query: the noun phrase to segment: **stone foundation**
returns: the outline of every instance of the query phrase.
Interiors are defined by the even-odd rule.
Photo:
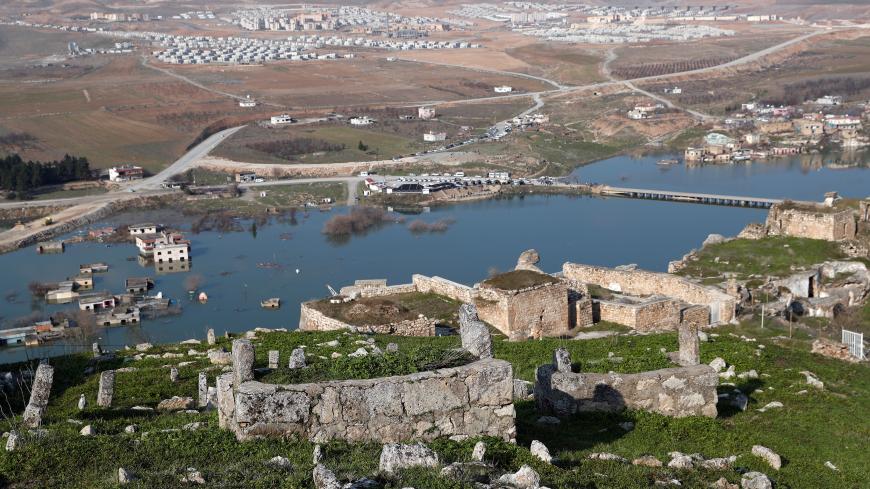
[[[444,296],[463,303],[472,303],[477,296],[477,290],[471,287],[436,276],[430,277],[418,274],[412,276],[413,284],[418,292],[425,293],[433,293]]]
[[[659,331],[670,331],[676,329],[680,321],[681,302],[664,297],[653,297],[636,299],[627,297],[618,297],[613,300],[595,300],[595,309],[598,314],[597,320],[610,322],[630,327],[640,332]]]
[[[347,330],[352,332],[368,334],[384,334],[404,336],[435,336],[437,320],[424,317],[412,320],[407,320],[381,325],[352,325],[327,316],[304,302],[301,306],[299,329],[303,331],[324,331]]]
[[[564,282],[559,281],[517,290],[505,290],[481,285],[478,296],[475,301],[480,319],[498,329],[512,340],[521,340],[566,334],[570,329],[568,313],[568,289]]]
[[[848,345],[827,339],[819,338],[812,343],[812,353],[836,359],[856,363],[860,360],[850,354]]]
[[[708,365],[696,365],[631,374],[573,373],[563,367],[569,360],[560,360],[562,371],[554,364],[540,366],[537,371],[535,386],[535,399],[539,411],[560,416],[569,416],[577,413],[598,411],[616,412],[626,409],[644,410],[675,417],[697,416],[716,417],[718,374]]]
[[[730,322],[734,317],[736,309],[736,300],[723,291],[711,286],[706,286],[676,275],[639,270],[624,270],[571,263],[564,263],[563,274],[565,279],[588,284],[595,284],[624,294],[642,296],[658,295],[672,298],[691,304],[708,306],[710,314],[703,322],[699,322],[700,327]]]
[[[402,376],[293,385],[273,385],[250,380],[228,389],[225,384],[232,381],[232,374],[224,374],[218,381],[218,408],[220,425],[233,430],[240,441],[260,437],[283,437],[293,435],[319,443],[331,440],[344,440],[350,442],[371,442],[430,441],[440,437],[459,439],[478,436],[495,436],[511,442],[516,437],[512,367],[508,362],[492,359],[483,359],[464,366]]]

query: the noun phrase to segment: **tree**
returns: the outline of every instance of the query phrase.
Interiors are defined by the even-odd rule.
[[[368,146],[365,144],[360,140],[358,144],[358,148],[359,150],[364,152],[368,150]]]

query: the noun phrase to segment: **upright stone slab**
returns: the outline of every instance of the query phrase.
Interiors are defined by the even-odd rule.
[[[176,383],[178,381],[179,377],[179,373],[178,368],[174,366],[170,368],[170,380],[172,383]]]
[[[463,304],[459,310],[460,335],[461,337],[462,347],[468,351],[473,355],[481,359],[492,358],[492,342],[489,330],[485,323],[479,320],[476,307],[472,304]]]
[[[46,363],[40,363],[36,371],[31,389],[29,402],[25,409],[23,416],[23,423],[26,428],[37,428],[41,426],[42,418],[48,403],[51,388],[53,381],[53,368]]]
[[[100,343],[94,342],[92,345],[92,349],[93,355],[95,358],[101,356],[103,352],[99,344]]]
[[[279,365],[279,361],[280,353],[278,350],[270,350],[268,353],[268,367],[272,369],[277,369]]]
[[[97,398],[97,405],[101,407],[111,407],[113,399],[114,390],[115,374],[115,370],[106,370],[101,373],[99,383]]]
[[[682,366],[687,366],[698,365],[700,362],[700,340],[698,334],[698,325],[693,322],[682,321],[679,326],[679,341],[678,364]]]
[[[565,348],[560,347],[554,351],[553,358],[553,364],[557,371],[563,373],[572,373],[572,363],[571,359],[570,354]]]
[[[235,410],[235,402],[233,392],[233,373],[227,373],[218,376],[216,381],[217,399],[217,405],[219,420],[219,427],[223,429],[232,428],[234,424]]]
[[[198,407],[205,407],[208,403],[208,377],[206,372],[200,372],[198,376]]]
[[[216,339],[214,329],[210,328],[207,332],[207,344],[210,345],[215,345],[216,343]]]
[[[233,381],[234,385],[239,386],[244,382],[249,381],[254,379],[253,367],[255,356],[254,347],[250,340],[245,339],[233,340],[232,347],[233,375]]]
[[[295,348],[291,353],[290,358],[288,364],[288,368],[293,369],[297,369],[306,367],[305,349],[299,348]]]

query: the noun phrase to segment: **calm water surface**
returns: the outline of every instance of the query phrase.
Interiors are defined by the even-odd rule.
[[[390,283],[407,283],[413,273],[437,275],[468,284],[484,279],[491,270],[510,270],[523,250],[535,247],[542,255],[542,269],[558,271],[565,260],[609,266],[634,262],[646,269],[666,271],[667,263],[699,245],[710,232],[733,236],[749,222],[762,222],[767,211],[652,201],[542,195],[478,202],[440,208],[417,216],[405,216],[406,223],[387,225],[339,244],[321,233],[325,220],[343,211],[298,213],[296,224],[276,221],[250,232],[188,234],[192,242],[192,267],[187,273],[157,274],[152,266],[139,265],[133,244],[72,244],[63,255],[37,255],[32,247],[0,256],[0,328],[12,327],[16,318],[74,308],[77,304],[51,305],[32,299],[26,285],[33,281],[58,281],[77,274],[79,264],[100,261],[110,264],[109,273],[95,275],[95,289],[121,293],[125,277],[148,275],[156,279],[155,291],[178,302],[183,314],[144,321],[139,326],[100,329],[93,338],[66,339],[37,347],[10,346],[0,348],[0,363],[87,349],[94,338],[108,348],[143,342],[172,342],[194,337],[203,339],[207,329],[237,332],[259,327],[297,327],[300,301],[327,296],[327,283],[337,289],[359,278],[387,278]],[[682,166],[663,168],[655,164],[661,157],[632,158],[618,157],[579,169],[576,173],[581,180],[648,188],[663,188],[749,195],[817,199],[827,190],[836,189],[849,197],[870,194],[867,166],[849,169],[809,168],[797,159],[762,164],[688,169]],[[188,230],[190,220],[171,211],[119,215],[106,222],[115,225],[149,220]],[[406,227],[414,218],[430,222],[447,218],[455,221],[447,232],[414,236]],[[204,305],[190,299],[186,291],[192,280],[210,297]],[[280,310],[261,310],[260,300],[280,296],[283,305]],[[276,262],[277,268],[259,269],[257,263]]]

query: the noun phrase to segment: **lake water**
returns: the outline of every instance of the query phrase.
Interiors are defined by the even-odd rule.
[[[520,252],[535,247],[542,255],[542,269],[556,272],[566,260],[608,266],[633,263],[647,269],[666,271],[667,263],[698,246],[709,233],[734,235],[750,222],[763,222],[765,210],[626,199],[535,195],[436,208],[417,216],[405,216],[405,223],[390,224],[338,244],[322,234],[324,221],[345,210],[298,212],[295,224],[276,221],[258,228],[256,235],[250,231],[225,233],[210,231],[188,235],[192,242],[192,262],[190,272],[157,275],[153,267],[139,265],[133,244],[74,243],[61,255],[37,255],[32,247],[0,256],[0,317],[0,327],[12,327],[15,318],[73,308],[77,304],[51,305],[32,299],[26,285],[33,281],[58,281],[77,274],[79,264],[101,261],[110,264],[110,272],[95,275],[95,289],[122,293],[125,277],[148,275],[156,279],[155,291],[178,302],[183,314],[144,321],[139,326],[103,328],[91,338],[71,338],[35,347],[9,346],[0,348],[0,363],[87,349],[95,339],[109,349],[142,342],[173,342],[193,337],[204,339],[206,330],[239,332],[258,327],[297,327],[300,302],[328,295],[327,283],[337,289],[360,278],[387,278],[390,283],[408,283],[413,273],[437,275],[470,285],[485,278],[493,270],[511,270]],[[631,186],[819,200],[823,192],[834,188],[851,197],[867,194],[868,169],[831,170],[823,168],[807,172],[796,159],[741,167],[666,168],[654,164],[660,157],[639,158],[618,157],[579,169],[580,179]],[[106,224],[155,221],[188,231],[189,220],[172,210],[114,216]],[[432,222],[445,218],[454,221],[447,232],[415,235],[406,228],[414,218]],[[205,305],[191,299],[185,291],[192,280],[210,297]],[[280,296],[283,306],[278,310],[261,309],[260,300]],[[277,268],[257,268],[263,262],[277,263]],[[770,193],[756,179],[768,181]]]

